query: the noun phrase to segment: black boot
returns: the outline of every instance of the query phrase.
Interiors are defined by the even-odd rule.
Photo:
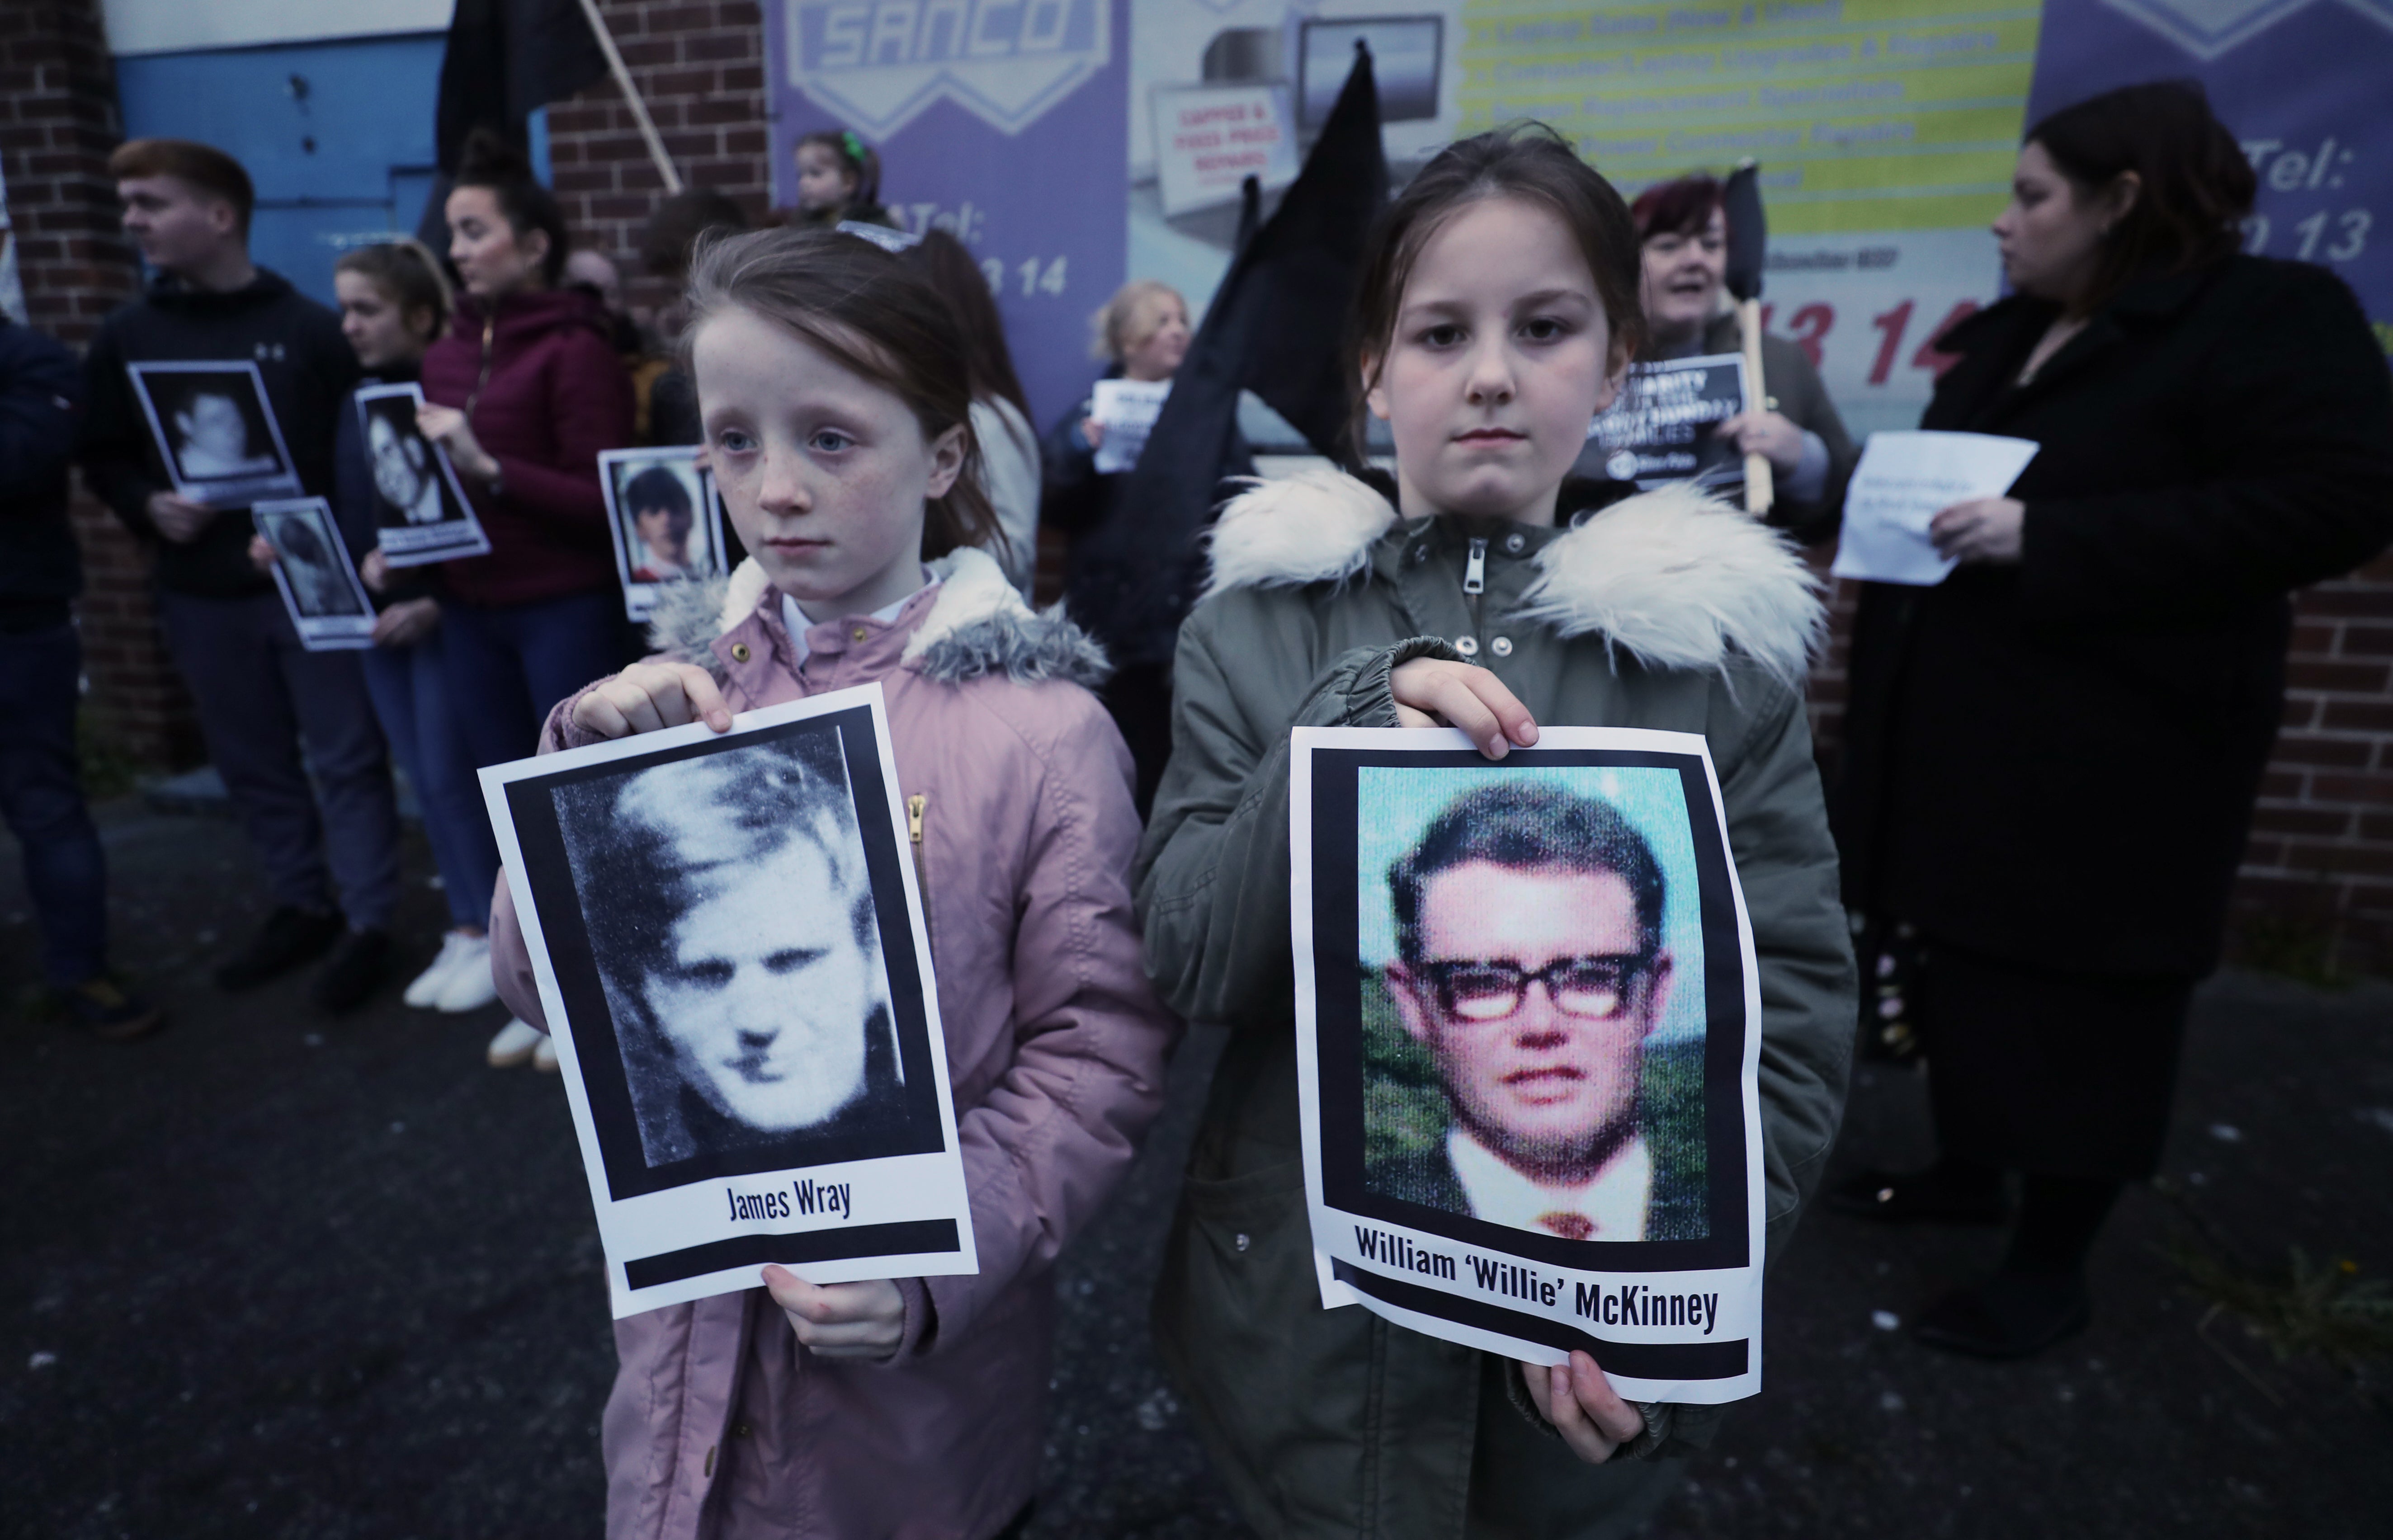
[[[385,978],[393,946],[387,931],[376,929],[345,931],[324,969],[316,976],[311,992],[318,1006],[328,1012],[345,1012],[363,1003]]]
[[[2005,1360],[2027,1358],[2085,1330],[2090,1320],[2090,1303],[2082,1273],[2039,1274],[2004,1271],[1981,1283],[1951,1292],[1922,1314],[1913,1328],[1916,1338],[1928,1346],[1983,1358]]]
[[[274,910],[241,953],[218,968],[214,975],[219,987],[228,991],[242,991],[262,985],[324,954],[347,930],[341,916],[335,911],[317,912],[283,905]]]
[[[1959,1223],[2001,1223],[2009,1214],[2000,1170],[1948,1156],[1925,1171],[1901,1174],[1868,1169],[1834,1186],[1825,1196],[1828,1207],[1835,1211],[1890,1222],[1934,1221]]]
[[[2028,1357],[2084,1330],[2090,1321],[2090,1303],[2084,1272],[2086,1258],[2124,1184],[2112,1179],[2030,1174],[2024,1178],[2020,1220],[2002,1267],[1985,1282],[1953,1292],[1923,1313],[1914,1328],[1916,1338],[1929,1346],[1986,1358],[2015,1359]]]

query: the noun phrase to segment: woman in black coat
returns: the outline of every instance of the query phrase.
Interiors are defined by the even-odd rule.
[[[2124,1182],[2151,1175],[2161,1154],[2190,989],[2215,965],[2253,803],[2281,715],[2291,590],[2354,568],[2393,540],[2393,382],[2351,292],[2322,268],[2237,254],[2256,181],[2247,162],[2195,86],[2159,84],[2117,91],[2053,114],[2027,137],[2008,207],[1994,226],[2013,294],[1950,332],[1940,346],[1961,356],[1941,380],[1922,427],[2024,437],[2042,446],[2007,496],[1960,503],[1936,516],[1932,538],[1962,565],[1938,587],[1866,586],[1854,633],[1848,743],[1836,809],[1850,907],[1922,939],[1911,1004],[1928,1058],[1942,1161],[1923,1174],[1865,1173],[1833,1194],[1837,1207],[1888,1219],[2000,1220],[2006,1171],[2024,1173],[2024,1204],[2002,1270],[1931,1307],[1917,1325],[1923,1340],[1987,1356],[2024,1356],[2082,1327],[2088,1314],[2082,1261]]]

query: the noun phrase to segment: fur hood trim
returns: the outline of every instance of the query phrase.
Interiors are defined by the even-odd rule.
[[[1732,650],[1744,653],[1779,679],[1798,683],[1826,632],[1822,588],[1787,539],[1742,512],[1687,487],[1672,486],[1631,497],[1579,519],[1536,554],[1537,576],[1523,594],[1523,617],[1547,624],[1564,638],[1596,634],[1652,667],[1707,672],[1722,668]],[[1368,571],[1374,546],[1398,520],[1394,510],[1366,484],[1338,472],[1311,471],[1254,487],[1228,504],[1213,531],[1208,595],[1240,587],[1292,586],[1347,579]]]
[[[997,672],[1023,684],[1062,679],[1094,689],[1112,671],[1102,647],[1065,616],[1061,604],[1034,613],[987,552],[967,546],[926,565],[942,584],[926,615],[906,645],[902,658],[934,682],[957,683]],[[711,644],[752,616],[770,590],[770,581],[752,556],[726,579],[687,580],[660,584],[651,611],[648,638],[658,651],[713,669],[719,666]]]

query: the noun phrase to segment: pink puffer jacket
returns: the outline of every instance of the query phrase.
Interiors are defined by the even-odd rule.
[[[918,856],[981,1272],[899,1283],[908,1303],[904,1345],[885,1365],[821,1359],[803,1351],[762,1288],[649,1312],[616,1323],[621,1368],[603,1421],[609,1540],[760,1536],[987,1538],[1026,1506],[1036,1489],[1051,1353],[1053,1259],[1110,1192],[1159,1105],[1164,1065],[1180,1026],[1157,1003],[1144,973],[1127,874],[1139,832],[1123,741],[1084,685],[1102,672],[1102,655],[1066,620],[1031,614],[991,558],[969,549],[933,566],[944,578],[886,623],[861,616],[811,627],[804,669],[797,669],[776,592],[751,561],[725,585],[687,593],[651,626],[659,646],[712,668],[738,711],[879,680],[883,685],[902,794],[922,800]],[[493,912],[494,965],[503,998],[529,1022],[543,1021],[524,943],[503,878]],[[590,741],[571,725],[569,699],[550,716],[542,752]]]

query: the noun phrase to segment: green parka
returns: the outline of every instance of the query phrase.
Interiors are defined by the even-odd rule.
[[[1209,594],[1183,628],[1176,662],[1174,750],[1138,861],[1149,968],[1166,1002],[1187,1018],[1231,1029],[1190,1164],[1156,1300],[1157,1343],[1246,1518],[1263,1536],[1595,1536],[1627,1533],[1667,1495],[1666,1467],[1630,1459],[1584,1467],[1535,1415],[1507,1363],[1319,1300],[1306,1217],[1299,1132],[1289,903],[1288,759],[1292,726],[1396,726],[1390,671],[1419,655],[1464,659],[1493,670],[1543,724],[1626,726],[1704,734],[1711,748],[1759,963],[1763,1018],[1759,1072],[1769,1255],[1780,1252],[1826,1158],[1842,1114],[1856,1006],[1856,977],[1800,685],[1824,620],[1815,585],[1779,535],[1678,488],[1635,497],[1557,529],[1449,516],[1405,521],[1363,482],[1318,472],[1259,486],[1226,508],[1213,537]],[[1675,1454],[1708,1441],[1719,1409],[1652,1407],[1631,1455]],[[1464,591],[1476,551],[1483,591]]]

